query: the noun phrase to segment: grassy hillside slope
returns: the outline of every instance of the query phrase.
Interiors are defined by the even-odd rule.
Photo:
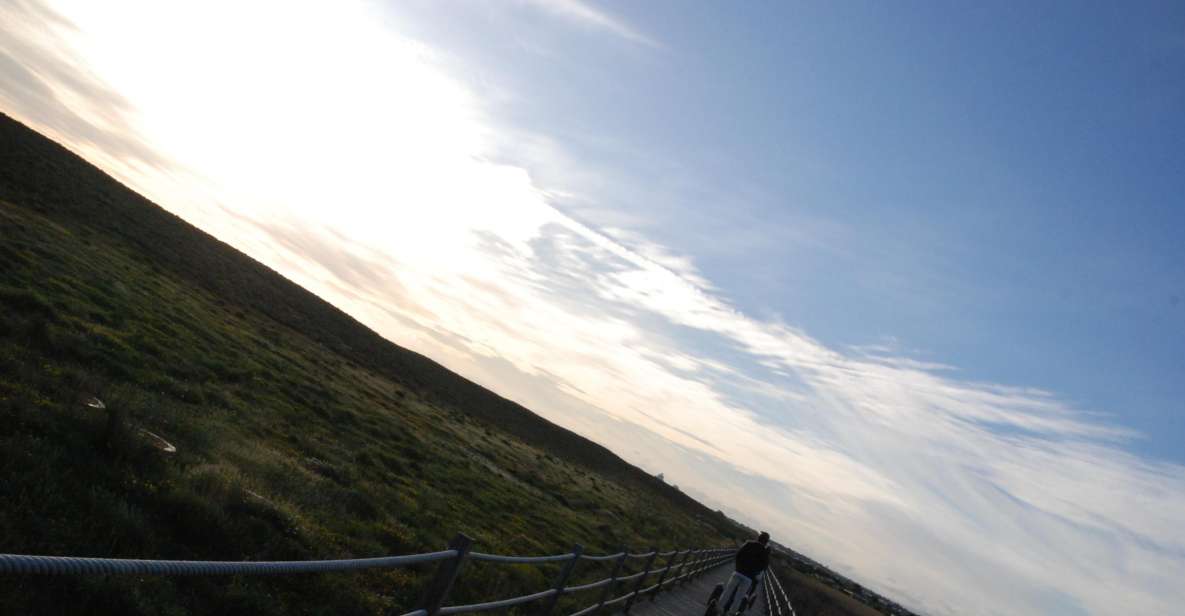
[[[778,568],[778,574],[786,592],[790,596],[796,613],[814,616],[879,616],[884,613],[826,584],[817,578],[788,567]]]
[[[724,544],[741,530],[603,448],[384,339],[310,293],[149,202],[64,149],[7,117],[0,115],[0,503],[0,552],[157,558],[252,560],[358,557],[437,550],[457,531],[467,532],[488,552],[555,553],[579,541],[598,553],[623,545]],[[396,614],[418,595],[422,570],[260,578],[0,578],[0,613],[187,614]],[[472,566],[454,599],[498,597],[547,586],[553,572],[544,567]],[[145,431],[158,435],[178,448],[168,454]],[[106,412],[83,404],[94,395],[107,403]]]

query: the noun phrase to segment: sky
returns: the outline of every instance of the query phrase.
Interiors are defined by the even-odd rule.
[[[1185,7],[1178,3],[648,3],[547,0],[444,2],[203,2],[8,0],[0,4],[0,109],[64,144],[143,194],[345,310],[392,341],[420,352],[590,438],[702,500],[912,608],[928,614],[1173,614],[1185,598],[1185,272]]]

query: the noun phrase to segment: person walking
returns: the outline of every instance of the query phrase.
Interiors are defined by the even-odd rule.
[[[762,531],[756,539],[747,541],[736,553],[734,571],[729,578],[720,597],[722,601],[720,614],[727,616],[734,601],[741,602],[749,593],[769,565],[769,533]]]

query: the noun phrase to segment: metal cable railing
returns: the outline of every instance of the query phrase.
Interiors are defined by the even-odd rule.
[[[771,574],[767,570],[766,575],[763,575],[762,583],[763,595],[765,600],[766,616],[781,616],[781,607],[771,600],[770,589],[771,583],[769,579]]]
[[[598,588],[606,585],[614,581],[612,578],[604,578],[604,579],[594,582],[586,584],[568,587],[563,590],[567,593],[578,592]]]
[[[147,560],[0,554],[0,573],[16,573],[49,575],[60,574],[126,574],[175,576],[182,575],[256,575],[345,571],[378,568],[394,568],[449,559],[457,556],[455,549],[414,555],[342,560],[252,562],[238,561]]]
[[[780,616],[784,613],[780,606],[785,605],[785,612],[786,616],[796,616],[795,610],[792,606],[788,596],[783,587],[779,579],[770,566],[767,572],[767,582],[773,590],[773,594],[774,602],[779,606],[776,616]],[[780,594],[781,603],[778,603],[778,598]],[[771,594],[767,591],[767,597]]]
[[[193,575],[257,575],[344,571],[378,568],[396,568],[436,562],[438,567],[427,585],[418,608],[402,616],[430,616],[478,612],[504,608],[537,601],[547,601],[543,614],[552,614],[563,595],[603,588],[598,602],[570,615],[585,616],[621,606],[625,612],[642,596],[654,597],[665,588],[689,581],[730,560],[735,552],[732,548],[710,549],[691,548],[661,552],[653,548],[646,552],[632,553],[627,550],[605,555],[585,555],[580,545],[567,554],[536,556],[516,556],[471,552],[472,539],[458,534],[445,550],[422,554],[343,560],[253,562],[233,561],[147,560],[0,554],[0,574],[76,575],[81,574]],[[445,606],[444,602],[468,560],[508,564],[532,564],[563,563],[559,577],[552,588],[526,595],[472,604]],[[569,586],[565,585],[580,561],[614,563],[611,576],[594,582]],[[642,571],[621,575],[626,559],[646,559]],[[629,591],[613,596],[626,583]],[[644,587],[650,577],[658,575],[656,582]],[[666,559],[660,566],[654,566],[658,559]]]
[[[437,613],[443,615],[474,612],[503,608],[530,602],[555,595],[558,591],[555,588],[537,593],[495,601],[457,606],[442,607]]]
[[[555,562],[563,561],[572,559],[574,555],[572,553],[547,556],[509,556],[474,552],[469,554],[469,558],[476,561],[484,561],[515,564],[525,564]]]
[[[623,556],[626,552],[618,552],[620,553],[605,555],[598,556],[590,555],[581,555],[581,560],[596,561],[603,561],[612,560]]]

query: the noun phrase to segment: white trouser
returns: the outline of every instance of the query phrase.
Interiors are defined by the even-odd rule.
[[[747,593],[752,582],[750,578],[738,572],[734,571],[728,580],[725,586],[724,591],[719,600],[721,614],[728,614],[729,609],[735,607],[739,607],[741,601]]]

